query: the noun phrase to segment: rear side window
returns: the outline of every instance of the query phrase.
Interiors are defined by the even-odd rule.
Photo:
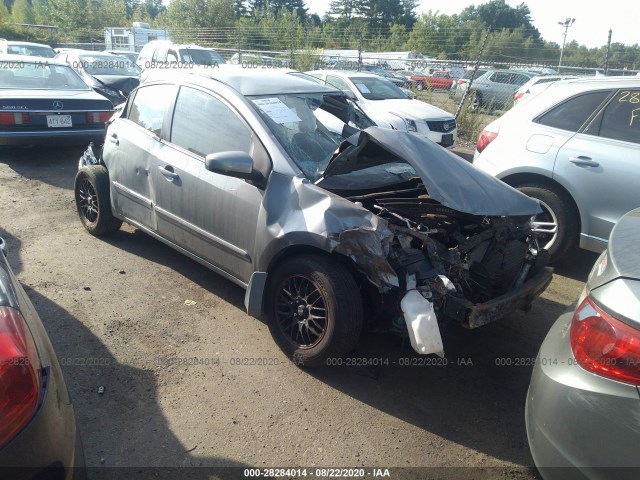
[[[138,89],[128,111],[128,119],[160,137],[165,114],[174,97],[175,88],[171,85],[151,85],[153,86],[142,87]]]
[[[513,74],[512,76],[511,83],[515,85],[521,86],[523,85],[531,79],[525,75],[519,74]]]
[[[497,83],[510,84],[511,82],[512,75],[509,73],[496,72],[491,76],[490,80]]]
[[[176,103],[171,132],[171,142],[196,154],[203,157],[209,154],[230,151],[242,151],[250,154],[252,143],[252,131],[234,111],[219,99],[202,91],[187,87],[181,87]]]
[[[601,91],[591,92],[572,97],[536,119],[536,123],[556,128],[577,132],[581,127],[597,109],[610,94],[609,90]]]
[[[594,119],[584,133],[597,136],[640,144],[640,89],[635,90],[623,90],[618,92],[603,111]]]

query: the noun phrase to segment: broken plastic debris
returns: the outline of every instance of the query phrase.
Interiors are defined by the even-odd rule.
[[[420,354],[429,354],[434,353],[441,357],[444,357],[444,350],[435,312],[432,303],[423,297],[415,288],[416,284],[415,275],[407,275],[407,291],[401,301],[401,307],[413,349]]]
[[[188,306],[192,306],[197,304],[197,302],[192,300],[187,299],[187,300],[184,301],[184,304]]]
[[[456,291],[456,288],[449,278],[444,275],[438,275],[438,276],[441,280],[446,288],[451,291]]]

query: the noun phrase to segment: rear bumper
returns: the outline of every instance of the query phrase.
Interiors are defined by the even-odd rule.
[[[475,328],[499,319],[517,310],[528,310],[533,302],[547,287],[552,280],[553,268],[546,267],[518,288],[487,302],[479,304],[474,304],[463,298],[451,297],[447,300],[445,311],[448,315],[459,320],[466,328]]]
[[[105,131],[103,126],[97,129],[73,130],[63,130],[51,131],[47,130],[41,131],[4,131],[0,132],[0,146],[47,145],[45,144],[58,145],[69,145],[82,144],[94,141],[101,142],[104,138]]]
[[[638,479],[640,474],[640,457],[637,452],[640,441],[640,396],[636,387],[607,379],[590,373],[578,366],[571,349],[569,334],[572,312],[562,314],[551,328],[541,347],[534,368],[526,402],[525,419],[530,449],[535,463],[545,480],[562,479]]]

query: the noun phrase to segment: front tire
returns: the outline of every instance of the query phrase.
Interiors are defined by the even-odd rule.
[[[278,345],[296,364],[306,367],[316,367],[329,364],[330,359],[342,357],[354,348],[360,337],[363,321],[362,304],[359,290],[351,273],[341,264],[329,257],[310,255],[294,257],[279,265],[270,276],[267,292],[266,304],[271,334]]]
[[[111,208],[109,185],[109,175],[107,169],[101,165],[92,165],[81,168],[76,175],[74,190],[77,209],[80,218],[86,230],[91,234],[95,236],[107,235],[116,231],[121,227],[122,221],[113,216]]]
[[[575,248],[578,242],[579,228],[578,215],[572,201],[565,192],[551,185],[533,183],[516,186],[518,190],[527,195],[540,201],[543,212],[533,218],[534,230],[542,234],[541,245],[549,252],[552,262],[557,262],[571,249]]]

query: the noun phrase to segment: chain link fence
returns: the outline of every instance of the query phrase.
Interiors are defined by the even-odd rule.
[[[303,71],[323,69],[336,69],[371,72],[386,76],[412,96],[454,114],[458,122],[459,138],[474,142],[485,124],[512,106],[517,89],[536,75],[547,75],[546,81],[556,78],[548,75],[579,76],[598,76],[605,68],[592,65],[569,65],[558,68],[559,49],[553,51],[533,45],[524,45],[516,39],[504,41],[498,50],[496,40],[502,33],[488,29],[481,35],[475,34],[474,42],[456,37],[447,31],[438,32],[438,38],[423,39],[407,32],[388,30],[357,32],[335,29],[328,40],[326,32],[292,22],[290,26],[280,24],[268,26],[248,25],[214,28],[182,28],[110,27],[100,31],[81,31],[58,35],[66,40],[57,44],[58,48],[78,48],[88,50],[120,50],[139,51],[151,39],[169,39],[175,43],[190,44],[214,48],[229,62],[249,68],[291,68]],[[415,50],[399,50],[409,44],[424,45],[428,43],[445,45],[436,57],[424,55]],[[610,63],[608,75],[635,75],[639,70]]]

